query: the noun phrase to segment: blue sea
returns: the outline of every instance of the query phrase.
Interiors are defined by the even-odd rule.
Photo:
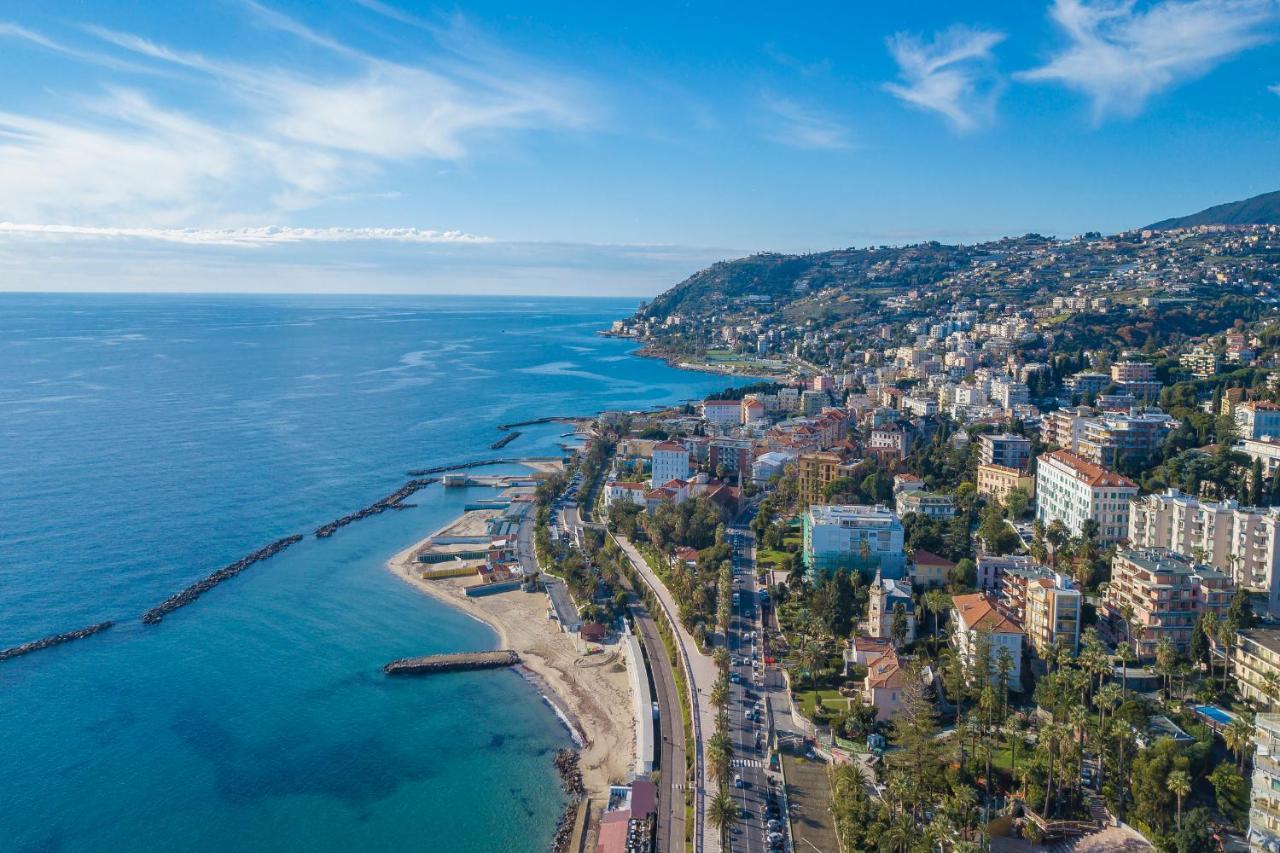
[[[635,345],[596,334],[635,307],[629,300],[414,297],[277,297],[0,295],[0,648],[112,618],[118,626],[93,637],[0,664],[0,848],[17,851],[292,850],[545,851],[564,802],[550,758],[571,740],[546,703],[516,674],[503,671],[391,680],[379,668],[398,656],[493,647],[489,629],[421,594],[385,570],[388,557],[444,524],[488,490],[424,489],[408,511],[383,513],[258,564],[152,627],[138,623],[138,614],[195,580],[269,542],[353,511],[398,488],[409,469],[490,456],[557,455],[565,425],[531,427],[498,454],[488,449],[503,422],[677,402],[729,384],[723,377],[680,371],[632,354]]]

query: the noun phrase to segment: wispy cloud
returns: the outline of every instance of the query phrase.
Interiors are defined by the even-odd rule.
[[[766,137],[773,141],[799,149],[816,150],[844,150],[852,147],[849,129],[841,123],[814,108],[802,105],[793,100],[766,92],[761,92],[761,101],[766,111]]]
[[[826,58],[814,61],[806,61],[781,51],[773,43],[766,43],[763,48],[765,55],[779,65],[797,72],[804,77],[811,77],[827,73],[831,68],[830,60]]]
[[[901,82],[884,83],[884,89],[910,105],[939,113],[958,131],[970,131],[993,119],[1001,82],[994,69],[993,48],[1005,39],[1003,32],[956,25],[938,33],[927,43],[917,36],[900,32],[887,40],[888,49],[898,65]]]
[[[186,99],[171,106],[162,89],[150,91],[136,80],[49,103],[47,113],[0,112],[0,217],[29,221],[74,221],[136,227],[274,219],[280,214],[331,200],[375,192],[390,163],[423,160],[457,161],[472,156],[477,148],[517,131],[579,131],[593,126],[594,109],[585,84],[485,42],[476,33],[463,33],[460,18],[434,31],[415,63],[392,62],[355,48],[268,7],[249,0],[244,4],[253,22],[319,50],[321,70],[306,70],[299,64],[258,65],[212,57],[162,44],[137,34],[86,24],[79,33],[93,40],[89,51],[14,24],[0,23],[0,39],[16,40],[96,65],[143,69],[154,75],[182,77]],[[198,116],[189,105],[193,100],[203,104]]]
[[[1275,94],[1280,95],[1280,82],[1269,87],[1268,86],[1269,90]]]
[[[473,244],[490,243],[493,239],[457,231],[440,231],[411,228],[306,228],[278,226],[214,229],[186,228],[137,228],[34,224],[0,222],[0,236],[26,236],[58,239],[89,238],[124,238],[193,245],[257,247],[264,246],[303,243],[386,242],[416,244]]]
[[[1134,0],[1055,0],[1049,15],[1067,38],[1065,46],[1042,66],[1016,75],[1023,81],[1057,83],[1089,97],[1095,122],[1109,116],[1132,116],[1141,112],[1151,97],[1186,80],[1198,77],[1243,51],[1270,40],[1269,24],[1275,24],[1280,8],[1274,0],[1165,0],[1140,9]]]

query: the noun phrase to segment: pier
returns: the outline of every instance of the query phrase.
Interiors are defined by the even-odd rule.
[[[109,620],[77,630],[60,633],[12,647],[0,650],[0,662],[65,643],[84,638],[105,630],[113,626],[114,622]]]
[[[499,650],[497,651],[433,655],[400,659],[386,664],[382,670],[388,675],[410,675],[427,674],[509,667],[518,664],[520,660],[518,653],[513,650]]]
[[[417,491],[438,481],[434,478],[416,478],[410,480],[395,492],[362,509],[320,526],[314,532],[315,538],[327,538],[342,527],[390,509],[404,509],[409,507],[403,502]]]
[[[179,592],[147,611],[140,618],[144,624],[157,624],[169,613],[192,602],[202,594],[223,582],[237,575],[253,564],[269,558],[303,539],[302,534],[295,534],[278,540],[216,571]]]

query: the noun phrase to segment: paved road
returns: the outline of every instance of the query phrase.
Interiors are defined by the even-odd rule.
[[[676,628],[676,639],[689,671],[693,696],[694,728],[694,775],[695,853],[719,853],[721,846],[717,832],[706,818],[709,800],[714,796],[714,784],[708,779],[705,762],[705,748],[707,739],[715,732],[715,710],[710,701],[710,689],[720,674],[711,656],[702,653],[694,639],[678,620],[678,609],[670,593],[632,543],[624,537],[616,536],[616,540],[628,556],[637,572],[659,599]]]
[[[733,547],[734,587],[737,597],[730,623],[727,640],[732,659],[731,672],[737,674],[738,683],[731,683],[729,713],[735,756],[736,771],[733,793],[741,808],[741,820],[730,832],[730,850],[748,853],[764,853],[782,846],[770,840],[783,830],[780,821],[781,801],[771,785],[778,777],[767,770],[770,714],[779,707],[767,686],[778,676],[765,663],[766,653],[753,556],[753,541],[748,530],[731,528],[728,533]]]

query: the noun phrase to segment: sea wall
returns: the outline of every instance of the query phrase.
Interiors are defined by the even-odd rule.
[[[269,558],[302,540],[302,534],[295,534],[276,541],[214,572],[179,592],[142,614],[141,621],[146,624],[157,624],[169,613],[192,602],[205,592],[237,575],[253,564]]]
[[[76,630],[53,635],[12,647],[0,650],[0,661],[3,661],[90,636],[113,626],[114,622],[109,620]]]
[[[320,526],[314,532],[315,538],[327,538],[342,527],[390,509],[399,509],[408,508],[403,502],[417,491],[438,481],[434,478],[416,478],[410,480],[395,492],[357,511]]]

